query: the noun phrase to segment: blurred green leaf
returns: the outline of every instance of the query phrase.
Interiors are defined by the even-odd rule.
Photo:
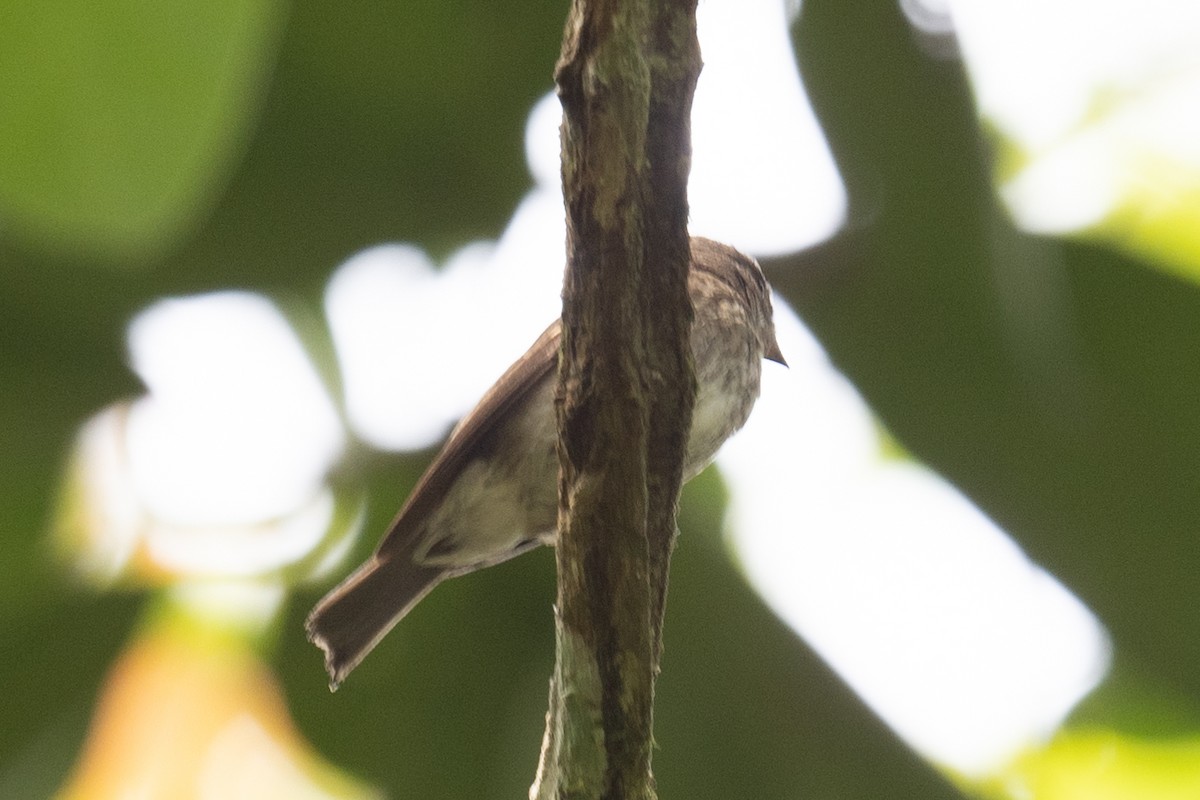
[[[979,788],[986,796],[997,798],[1032,798],[1040,800],[1190,800],[1200,795],[1200,737],[1141,739],[1105,730],[1069,730],[1060,733],[1047,747],[1029,751],[1001,776]]]
[[[278,0],[214,0],[210,2],[123,0],[51,0],[47,2],[6,4],[0,29],[0,153],[0,218],[35,246],[58,252],[94,250],[114,258],[144,258],[171,243],[181,232],[196,226],[215,200],[255,120],[283,16]]]

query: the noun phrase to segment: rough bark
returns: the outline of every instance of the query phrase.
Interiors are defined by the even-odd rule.
[[[656,796],[651,770],[653,692],[661,654],[661,628],[683,460],[695,393],[689,342],[692,309],[687,294],[688,255],[686,182],[690,166],[690,109],[700,61],[695,32],[695,0],[573,0],[555,79],[564,110],[562,130],[563,183],[568,223],[563,345],[558,392],[560,491],[556,624],[557,654],[541,761],[530,795],[537,800],[588,798],[649,800]]]

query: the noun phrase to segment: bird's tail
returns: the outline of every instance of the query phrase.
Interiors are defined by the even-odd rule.
[[[447,575],[444,570],[414,564],[406,558],[372,558],[323,598],[309,615],[306,624],[307,638],[324,651],[326,668],[330,676],[330,686],[333,691],[400,619]]]

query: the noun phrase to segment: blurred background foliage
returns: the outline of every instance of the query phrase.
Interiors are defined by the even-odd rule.
[[[98,409],[140,391],[123,358],[126,322],[158,297],[231,287],[263,292],[314,316],[332,269],[359,249],[395,239],[418,242],[438,260],[473,238],[496,238],[531,182],[522,156],[526,114],[550,85],[566,10],[565,0],[500,4],[465,0],[324,4],[301,0],[9,3],[0,10],[0,568],[1,798],[51,796],[75,766],[104,678],[143,618],[146,594],[81,590],[52,557],[46,534],[75,432]],[[837,237],[807,251],[764,261],[769,275],[903,447],[953,481],[1102,618],[1115,644],[1111,677],[1076,711],[1072,729],[1106,731],[1110,762],[1152,771],[1164,789],[1083,790],[1058,759],[1024,771],[1039,797],[1191,797],[1200,756],[1185,747],[1153,752],[1155,740],[1195,741],[1200,729],[1200,550],[1193,541],[1200,524],[1200,295],[1185,268],[1141,260],[1112,236],[1054,238],[1018,232],[1000,206],[992,181],[993,134],[981,126],[960,61],[932,51],[893,3],[808,0],[792,30],[799,68],[850,195],[849,223]],[[552,655],[553,555],[542,552],[443,587],[378,649],[342,693],[329,695],[317,652],[302,639],[302,618],[324,585],[299,590],[260,642],[298,731],[332,764],[397,798],[523,797],[536,762]],[[686,490],[656,717],[656,771],[664,798],[951,798],[965,791],[911,751],[753,594],[721,545],[722,484],[711,471]],[[368,498],[364,555],[431,455],[389,456],[354,450],[351,473]],[[1054,746],[1090,769],[1085,754],[1101,740],[1078,736]]]

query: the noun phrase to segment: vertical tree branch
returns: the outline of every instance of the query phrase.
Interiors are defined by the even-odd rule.
[[[661,656],[661,630],[668,579],[669,560],[676,536],[676,509],[681,485],[683,461],[696,393],[690,346],[692,311],[687,288],[689,255],[687,183],[691,164],[690,123],[693,93],[702,65],[696,30],[696,0],[653,5],[650,103],[647,136],[648,175],[643,210],[648,235],[645,248],[647,265],[670,264],[670,269],[649,269],[642,297],[645,320],[658,322],[648,328],[659,336],[647,349],[648,373],[673,383],[651,389],[648,484],[650,496],[647,524],[650,553],[650,583],[654,593],[651,617],[656,674]],[[666,297],[677,300],[679,313],[659,316]]]
[[[695,0],[573,0],[556,77],[564,112],[562,131],[564,195],[568,222],[563,348],[557,399],[560,437],[560,488],[556,657],[542,756],[531,797],[541,800],[565,798],[654,799],[651,765],[653,692],[661,651],[661,627],[682,467],[695,393],[689,342],[692,309],[687,294],[688,255],[686,182],[690,164],[690,107],[700,63],[695,33]]]

